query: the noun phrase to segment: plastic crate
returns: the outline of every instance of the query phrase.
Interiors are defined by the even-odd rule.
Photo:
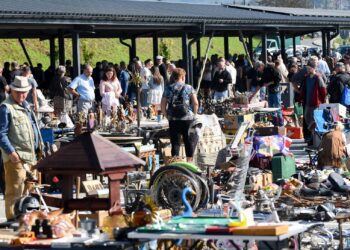
[[[273,181],[275,181],[278,179],[285,179],[289,178],[296,173],[296,168],[295,159],[294,157],[284,156],[274,156],[272,159],[272,171]]]

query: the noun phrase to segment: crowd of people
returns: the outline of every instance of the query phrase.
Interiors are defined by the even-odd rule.
[[[196,94],[218,101],[234,96],[236,92],[250,92],[250,100],[256,96],[262,101],[268,101],[268,106],[279,109],[274,113],[273,122],[275,126],[283,126],[281,94],[281,83],[293,83],[296,101],[302,105],[304,114],[304,135],[306,140],[310,140],[314,124],[314,110],[328,99],[329,103],[344,103],[344,92],[348,95],[346,102],[350,102],[350,86],[350,55],[345,54],[340,60],[331,57],[324,59],[320,54],[312,55],[306,61],[296,57],[291,57],[286,65],[280,54],[268,55],[266,64],[258,60],[249,61],[244,55],[235,55],[225,58],[214,55],[203,65],[203,60],[193,60],[194,85],[186,84],[186,72],[182,67],[182,60],[174,62],[157,55],[155,63],[149,58],[142,63],[137,57],[127,64],[123,61],[117,64],[104,61],[96,63],[94,68],[90,65],[83,65],[81,74],[72,79],[73,69],[70,60],[54,69],[50,66],[45,72],[41,64],[33,68],[26,64],[10,63],[6,62],[0,70],[0,137],[0,145],[4,167],[4,175],[9,184],[5,188],[6,215],[9,220],[13,218],[13,206],[16,199],[20,197],[24,190],[24,181],[27,171],[24,166],[33,166],[39,158],[37,154],[42,150],[43,145],[39,127],[34,116],[39,107],[37,90],[41,90],[44,95],[53,100],[54,112],[58,117],[61,113],[83,112],[88,113],[100,103],[103,111],[107,116],[126,100],[133,104],[140,90],[141,106],[144,110],[150,106],[169,120],[169,129],[173,156],[179,156],[181,136],[185,145],[187,160],[192,161],[196,142],[189,140],[189,130],[198,124],[196,116],[200,105]],[[340,142],[341,137],[331,136],[330,141],[337,137]],[[323,143],[334,145],[333,141]],[[198,94],[196,88],[200,89]]]
[[[128,64],[122,61],[118,64],[110,63],[106,61],[97,62],[94,68],[89,65],[82,66],[82,74],[72,79],[73,68],[70,60],[66,60],[66,65],[60,65],[56,70],[51,67],[44,71],[42,65],[32,68],[26,64],[20,65],[15,62],[10,63],[6,62],[0,70],[0,101],[4,100],[9,90],[8,84],[13,82],[14,78],[19,75],[26,77],[33,88],[28,95],[27,100],[33,107],[34,112],[38,110],[37,89],[40,89],[46,96],[53,100],[55,113],[57,116],[63,112],[72,113],[73,100],[77,100],[77,112],[83,111],[87,113],[89,109],[94,109],[97,103],[102,103],[102,109],[107,114],[111,114],[111,108],[115,108],[126,99],[132,102],[136,100],[137,94],[136,84],[133,80],[133,75],[138,72],[141,78],[140,95],[142,108],[147,108],[151,105],[156,111],[161,112],[160,103],[167,86],[175,82],[172,76],[175,69],[183,66],[181,60],[175,62],[157,55],[155,63],[151,58],[142,62],[136,57]],[[258,60],[249,61],[244,55],[234,55],[226,59],[213,54],[206,63],[200,85],[200,92],[202,96],[212,98],[217,101],[233,96],[236,91],[252,93],[250,99],[259,94],[260,100],[268,100],[269,107],[282,108],[280,83],[290,82],[294,85],[295,97],[295,102],[299,102],[304,106],[305,128],[312,126],[313,120],[313,110],[326,100],[327,94],[331,103],[340,103],[344,87],[349,82],[350,62],[350,55],[345,54],[341,60],[337,61],[338,57],[330,57],[325,60],[320,54],[312,55],[306,61],[296,57],[291,57],[286,65],[280,54],[268,55],[266,64]],[[196,90],[204,60],[195,60],[193,62],[193,88]],[[277,126],[283,126],[282,113],[277,111],[273,123]],[[303,132],[308,136],[308,128]]]

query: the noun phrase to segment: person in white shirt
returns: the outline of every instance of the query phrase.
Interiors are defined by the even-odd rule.
[[[152,73],[150,69],[151,69],[153,65],[153,61],[151,59],[147,59],[144,63],[145,65],[141,70],[140,74],[141,78],[141,84],[142,82],[141,89],[141,107],[148,107],[148,100],[149,84],[152,78]]]
[[[236,81],[237,71],[235,68],[234,63],[229,60],[227,60],[226,63],[226,69],[230,74],[232,79],[232,83],[230,84],[228,84],[228,95],[229,97],[233,97],[234,96],[235,88]]]
[[[87,115],[90,109],[94,110],[95,106],[94,107],[95,99],[95,87],[94,82],[92,77],[93,68],[89,65],[85,65],[83,69],[84,69],[83,74],[80,75],[75,78],[68,87],[71,93],[78,98],[78,102],[77,111],[78,113],[82,111]]]

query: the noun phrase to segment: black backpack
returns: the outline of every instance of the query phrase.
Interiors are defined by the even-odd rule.
[[[187,115],[189,110],[189,108],[186,102],[183,97],[183,93],[185,89],[185,86],[183,86],[177,94],[176,92],[178,91],[174,91],[171,100],[169,107],[169,108],[171,111],[172,116],[176,118],[181,118]]]

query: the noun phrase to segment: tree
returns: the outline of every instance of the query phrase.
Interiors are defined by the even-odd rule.
[[[168,39],[167,40],[162,38],[161,37],[159,46],[160,52],[160,54],[164,57],[168,59],[172,58],[171,57],[171,53],[172,54],[171,48],[173,44],[172,40]]]
[[[313,1],[315,0],[257,0],[257,3],[260,5],[278,7],[282,7],[301,8],[313,8]]]
[[[84,64],[91,64],[94,56],[96,54],[92,51],[89,51],[88,48],[88,44],[86,40],[82,40],[81,45],[82,45],[81,47],[82,53]]]

